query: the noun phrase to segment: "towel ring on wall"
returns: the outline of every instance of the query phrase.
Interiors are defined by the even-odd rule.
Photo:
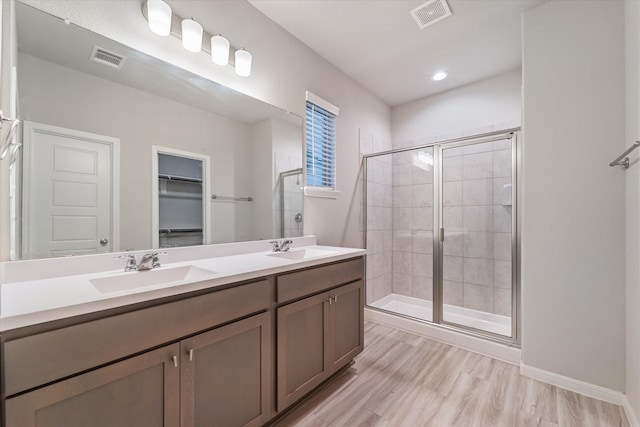
[[[4,159],[12,146],[16,150],[22,145],[18,141],[17,143],[13,142],[17,129],[21,120],[8,118],[3,116],[2,111],[0,111],[0,130],[4,134],[1,141],[0,146],[0,160]],[[6,122],[9,126],[8,131],[4,131]],[[12,155],[13,158],[13,152]]]

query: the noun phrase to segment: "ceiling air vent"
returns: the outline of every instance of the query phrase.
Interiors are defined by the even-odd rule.
[[[112,67],[117,69],[121,69],[123,65],[126,60],[126,57],[107,50],[98,46],[94,46],[90,58],[90,60]]]
[[[435,23],[452,15],[451,9],[445,0],[431,0],[419,6],[410,12],[416,21],[420,29],[423,29]]]

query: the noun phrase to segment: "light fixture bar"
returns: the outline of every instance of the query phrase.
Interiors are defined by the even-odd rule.
[[[172,16],[170,30],[170,35],[182,40],[182,22],[185,18],[179,16],[172,12]],[[204,30],[203,29],[202,42],[202,51],[203,51],[210,55],[212,50],[211,45],[211,39],[213,35]],[[230,45],[229,54],[229,60],[228,65],[235,67],[235,63],[236,51],[244,51],[244,48],[236,48]],[[142,14],[148,23],[148,18],[147,1],[142,1]],[[218,33],[214,34],[218,36]]]

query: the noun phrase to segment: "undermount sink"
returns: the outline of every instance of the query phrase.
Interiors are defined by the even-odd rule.
[[[300,260],[322,256],[326,256],[331,255],[338,252],[324,249],[310,248],[303,248],[301,249],[296,249],[285,252],[274,252],[267,255],[276,258],[281,258],[291,260]]]
[[[194,280],[200,278],[205,278],[217,273],[212,271],[198,267],[188,265],[177,267],[161,267],[152,270],[140,271],[126,272],[109,275],[109,276],[90,279],[90,282],[102,293],[118,292],[119,291],[157,285],[184,280]]]

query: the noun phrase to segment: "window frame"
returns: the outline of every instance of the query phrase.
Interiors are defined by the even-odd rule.
[[[337,119],[339,115],[339,108],[320,97],[308,91],[306,93],[305,120],[305,143],[304,148],[305,170],[305,195],[314,197],[337,198],[340,192],[337,189],[337,173],[336,169],[337,145],[336,131]],[[329,118],[333,120],[328,125],[332,127],[333,137],[331,149],[332,150],[331,175],[330,180],[332,185],[324,185],[310,184],[309,179],[310,175],[308,153],[309,143],[313,144],[313,139],[309,140],[309,136],[314,136],[314,133],[308,133],[310,124],[308,118],[310,105],[320,110],[316,114],[322,116],[323,121]],[[325,141],[321,141],[320,152],[324,150]],[[318,151],[317,146],[314,151]],[[324,177],[319,179],[325,180]]]

